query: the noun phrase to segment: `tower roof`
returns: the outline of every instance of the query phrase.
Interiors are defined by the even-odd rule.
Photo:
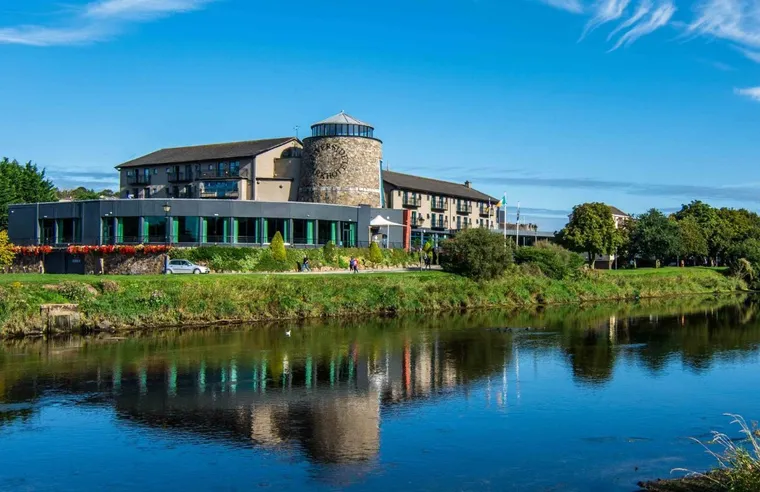
[[[370,124],[361,121],[347,114],[343,110],[341,112],[324,120],[318,122],[313,124],[312,127],[314,126],[326,124],[341,124],[358,125],[373,128]]]

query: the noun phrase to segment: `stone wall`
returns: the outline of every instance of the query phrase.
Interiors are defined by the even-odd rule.
[[[42,273],[42,263],[40,257],[34,256],[17,255],[10,266],[4,267],[0,270],[3,273]]]
[[[158,274],[163,273],[164,259],[164,255],[145,255],[141,254],[133,255],[112,255],[98,256],[90,254],[85,256],[85,274],[131,275]]]
[[[299,201],[357,206],[365,204],[375,207],[381,206],[380,182],[380,162],[382,158],[382,143],[378,140],[370,138],[339,136],[333,137],[312,137],[304,140],[299,191],[298,196]]]

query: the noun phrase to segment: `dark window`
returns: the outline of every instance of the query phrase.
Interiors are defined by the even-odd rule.
[[[199,239],[198,235],[199,231],[199,217],[178,217],[174,220],[177,221],[176,232],[179,238],[173,238],[173,242],[188,243],[198,243]]]
[[[241,218],[237,219],[238,227],[238,235],[237,242],[242,243],[260,243],[261,239],[259,230],[260,224],[260,219],[256,218]]]

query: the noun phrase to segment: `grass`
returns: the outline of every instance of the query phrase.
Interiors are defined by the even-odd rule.
[[[743,440],[733,440],[723,433],[713,431],[713,438],[709,444],[716,444],[721,451],[713,451],[708,445],[697,440],[717,462],[717,468],[707,473],[690,472],[683,469],[678,469],[673,471],[689,472],[687,476],[679,479],[654,481],[639,484],[643,490],[653,492],[755,492],[760,491],[760,436],[756,428],[750,428],[745,419],[738,415],[726,414],[733,419],[731,423],[740,426]]]
[[[710,275],[715,272],[724,273],[728,272],[728,267],[690,267],[686,268],[674,267],[664,267],[659,269],[655,268],[623,269],[619,270],[600,270],[609,275],[616,276],[668,276],[686,272],[690,275]]]
[[[85,328],[110,327],[124,329],[213,323],[223,321],[238,322],[414,312],[432,312],[479,308],[533,306],[537,305],[663,297],[690,294],[727,293],[747,289],[741,281],[712,270],[677,269],[655,275],[621,275],[609,272],[591,272],[564,280],[555,280],[539,275],[528,274],[519,268],[513,268],[502,279],[479,283],[455,275],[439,272],[369,273],[355,275],[280,275],[132,276],[0,275],[0,335],[18,335],[38,330],[44,325],[39,305],[49,303],[78,303]]]

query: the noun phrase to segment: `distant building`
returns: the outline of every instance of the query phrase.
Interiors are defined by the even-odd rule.
[[[610,255],[598,255],[594,261],[594,267],[597,269],[611,269],[615,267],[616,254]],[[614,220],[616,229],[621,227],[627,221],[631,219],[631,216],[616,207],[608,205],[612,213],[613,220]]]

